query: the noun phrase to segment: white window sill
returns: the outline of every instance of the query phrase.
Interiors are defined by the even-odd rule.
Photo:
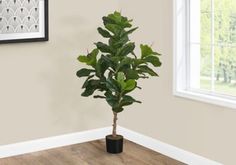
[[[236,109],[236,100],[234,99],[227,98],[211,95],[198,92],[186,90],[174,90],[174,96],[176,96],[189,99],[203,102],[208,103],[215,105],[222,106],[224,107]]]

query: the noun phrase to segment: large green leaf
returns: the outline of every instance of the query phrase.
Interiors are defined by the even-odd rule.
[[[95,43],[95,44],[100,51],[106,53],[113,53],[111,49],[112,48],[108,46],[108,45],[101,42],[99,42]]]
[[[115,11],[113,14],[109,14],[107,18],[108,18],[107,21],[108,19],[110,23],[113,23],[118,25],[122,27],[123,28],[127,28],[133,26],[129,23],[133,20],[128,20],[128,19],[127,17],[123,17],[120,12]]]
[[[134,87],[135,89],[137,84],[135,80],[128,80],[125,82],[125,86],[124,90],[126,91],[130,91],[134,89]]]
[[[113,108],[116,107],[118,107],[119,101],[119,99],[115,96],[109,91],[105,93],[107,103]]]
[[[114,57],[106,55],[102,55],[101,58],[103,62],[104,60],[104,63],[107,63],[105,64],[113,69],[115,69],[117,66],[118,61],[116,60],[120,60],[115,58],[117,57]]]
[[[110,18],[109,18],[105,16],[103,17],[102,18],[104,26],[108,24],[115,24],[116,22]]]
[[[86,64],[91,66],[94,67],[96,66],[96,63],[97,59],[96,59],[99,52],[99,50],[98,49],[94,49],[93,51],[86,56],[82,55],[78,57],[78,60],[83,63],[87,63]]]
[[[111,109],[113,110],[113,111],[117,113],[119,113],[123,111],[125,109],[121,107],[116,107]]]
[[[98,90],[99,91],[106,91],[107,89],[104,81],[99,79],[87,79],[84,84],[82,88],[85,88],[85,90],[82,95],[82,96],[86,96],[86,97],[91,95],[95,92],[94,91]]]
[[[117,38],[110,38],[109,41],[109,45],[116,49],[123,47],[129,40],[128,36],[123,36],[125,37]]]
[[[86,88],[88,84],[90,79],[94,77],[94,75],[90,75],[92,76],[88,76],[88,77],[84,83],[82,87],[82,88]]]
[[[121,34],[121,38],[122,37],[126,36],[132,33],[139,28],[137,27],[131,29],[127,31],[125,31],[125,32]]]
[[[90,59],[85,55],[81,55],[77,58],[80,62],[85,63],[88,65],[89,65],[89,63]]]
[[[96,75],[99,77],[103,77],[106,70],[108,69],[109,65],[104,59],[105,58],[100,58],[97,63],[96,66]]]
[[[158,53],[153,51],[151,47],[147,45],[141,45],[143,44],[140,45],[141,51],[141,57],[142,59],[148,56],[155,55],[161,55]]]
[[[139,77],[138,72],[136,70],[130,69],[126,69],[125,72],[126,78],[129,79],[136,79],[136,81]]]
[[[143,64],[145,64],[147,62],[143,59],[133,59],[133,63],[134,67],[135,68],[140,65]]]
[[[117,81],[120,85],[122,90],[125,89],[126,85],[125,80],[125,74],[122,72],[118,72],[117,77]]]
[[[125,81],[126,78],[124,73],[122,72],[118,72],[117,77],[117,81],[120,86],[122,91],[130,91],[134,89],[135,87],[136,89],[136,84],[137,84],[135,80],[132,79]]]
[[[85,90],[81,95],[85,97],[91,96],[95,91],[96,90],[100,88],[100,80],[88,80],[86,84],[84,84]]]
[[[86,97],[88,97],[92,95],[96,89],[92,88],[86,88],[85,90],[81,95],[81,96]]]
[[[117,76],[117,80],[119,83],[123,83],[125,80],[125,74],[122,72],[118,72]]]
[[[92,72],[95,72],[95,70],[83,68],[84,69],[79,69],[81,70],[77,71],[76,75],[79,77],[85,77],[89,76]]]
[[[119,83],[115,80],[111,78],[108,78],[106,81],[106,85],[107,89],[108,89],[113,92],[118,92],[116,93],[121,92],[121,89]]]
[[[124,56],[126,56],[134,51],[135,47],[135,43],[129,43],[125,45],[124,45],[119,52],[119,55]]]
[[[141,103],[141,102],[136,100],[132,97],[128,95],[124,95],[126,96],[123,96],[122,101],[121,99],[120,106],[124,107],[122,106],[127,106],[132,104],[135,103]]]
[[[100,34],[105,38],[111,38],[112,36],[108,31],[100,27],[97,29]]]
[[[147,56],[145,59],[145,61],[151,63],[152,65],[156,67],[160,67],[161,65],[162,64],[157,56]]]
[[[158,76],[158,74],[150,68],[148,66],[144,65],[140,66],[138,66],[139,70],[136,70],[140,73],[147,73],[152,76]]]
[[[116,69],[116,70],[120,71],[118,70],[122,70],[122,67],[126,65],[130,66],[132,63],[132,59],[129,57],[125,57],[120,63]]]
[[[93,87],[98,87],[100,84],[100,80],[90,79],[92,78],[88,79],[89,80],[85,83],[84,84],[82,88],[87,88],[88,87],[92,88]]]
[[[105,28],[111,32],[116,36],[119,36],[122,30],[123,29],[119,26],[115,24],[107,24],[106,23]]]

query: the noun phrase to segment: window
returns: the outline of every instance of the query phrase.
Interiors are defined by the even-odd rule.
[[[174,92],[176,95],[195,99],[217,104],[236,108],[236,0],[175,0],[174,7],[174,88]]]

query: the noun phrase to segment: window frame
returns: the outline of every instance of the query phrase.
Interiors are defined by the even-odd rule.
[[[199,89],[200,90],[191,89],[190,86],[190,29],[190,0],[173,0],[173,95],[175,96],[189,99],[203,102],[221,106],[236,109],[236,97],[226,95],[217,93],[212,91],[207,91]]]

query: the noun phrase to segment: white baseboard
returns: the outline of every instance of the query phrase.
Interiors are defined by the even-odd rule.
[[[210,160],[201,156],[195,154],[176,147],[162,142],[160,141],[141,134],[130,130],[119,126],[118,129],[119,134],[121,134],[127,139],[138,144],[155,151],[172,158],[181,162],[185,163],[189,165],[223,165],[223,164]]]
[[[58,136],[23,142],[19,143],[0,146],[0,158],[4,158],[12,156],[20,155],[28,153],[40,151],[59,147],[71,145],[91,141],[101,139],[111,132],[111,127],[107,127],[103,128],[97,129],[92,130],[69,134]],[[146,136],[130,130],[122,127],[118,126],[118,132],[123,135],[126,139],[134,142],[145,147],[153,150],[184,163],[191,165],[223,165],[223,164],[213,161],[176,147]]]
[[[71,145],[90,141],[101,139],[111,132],[111,127],[107,127],[103,128],[91,130],[75,133],[68,134],[52,137],[40,139],[29,141],[12,144],[0,146],[0,158],[4,158],[12,156],[20,155],[28,153],[40,151],[59,147]]]

